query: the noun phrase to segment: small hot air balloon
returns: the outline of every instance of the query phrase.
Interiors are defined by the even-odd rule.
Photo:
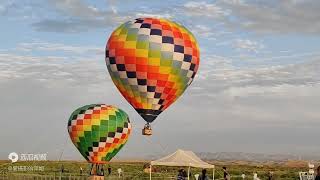
[[[111,77],[114,83],[120,92],[124,97],[134,108],[147,123],[143,131],[143,135],[152,135],[150,123],[154,121],[160,113],[161,113],[180,97],[186,89],[192,82],[197,72],[199,65],[199,47],[195,38],[185,27],[179,24],[165,19],[147,18],[139,18],[132,21],[129,21],[123,24],[112,33],[106,45],[105,58],[106,64]]]
[[[103,104],[91,104],[79,108],[72,113],[69,119],[68,124],[68,131],[71,139],[73,143],[82,155],[88,162],[92,163],[92,171],[95,164],[95,173],[100,168],[99,165],[107,163],[117,154],[126,143],[130,135],[131,131],[131,126],[130,121],[127,114],[122,110],[114,106],[107,105]],[[94,173],[90,175],[96,175]]]

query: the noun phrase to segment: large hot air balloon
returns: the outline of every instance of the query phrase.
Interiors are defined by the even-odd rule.
[[[145,127],[150,131],[143,131],[146,135],[151,135],[151,129],[149,123],[153,122],[157,117],[161,113],[180,97],[186,89],[192,82],[197,72],[199,65],[199,47],[195,38],[184,26],[165,19],[145,18],[140,18],[124,23],[113,32],[108,41],[106,47],[106,63],[108,70],[115,85],[121,93],[147,123]]]
[[[85,159],[95,165],[98,170],[97,165],[106,163],[110,161],[121,149],[126,143],[131,132],[131,126],[130,121],[127,114],[122,110],[116,107],[103,104],[91,104],[79,108],[72,113],[69,119],[68,124],[68,130],[71,140]]]

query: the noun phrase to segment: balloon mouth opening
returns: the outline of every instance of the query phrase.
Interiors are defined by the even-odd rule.
[[[142,118],[148,123],[152,123],[162,111],[163,110],[159,110],[145,109],[135,109]]]
[[[108,164],[110,162],[104,161],[93,161],[95,162],[91,161],[90,162],[90,163],[95,164]]]

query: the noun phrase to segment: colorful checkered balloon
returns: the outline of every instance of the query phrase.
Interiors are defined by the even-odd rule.
[[[106,48],[106,65],[113,81],[121,93],[136,110],[148,123],[154,121],[158,115],[167,108],[181,96],[186,89],[192,82],[197,72],[199,65],[199,48],[196,40],[192,33],[183,26],[171,21],[163,19],[147,18],[140,18],[135,20],[124,23],[113,32],[108,41]]]
[[[68,122],[68,131],[71,139],[73,143],[77,148],[86,160],[92,163],[98,164],[102,164],[110,161],[121,149],[126,143],[131,132],[131,125],[127,114],[122,110],[116,107],[103,104],[94,104],[90,105],[87,105],[77,109],[71,115]]]

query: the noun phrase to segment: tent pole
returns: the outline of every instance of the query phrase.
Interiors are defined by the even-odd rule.
[[[152,179],[152,165],[150,164],[149,177],[150,180]]]
[[[213,168],[213,180],[216,178],[214,178],[215,174],[215,168]]]
[[[188,168],[188,177],[187,175],[188,179],[189,180],[190,180],[190,176],[189,178],[190,172],[190,165]]]

